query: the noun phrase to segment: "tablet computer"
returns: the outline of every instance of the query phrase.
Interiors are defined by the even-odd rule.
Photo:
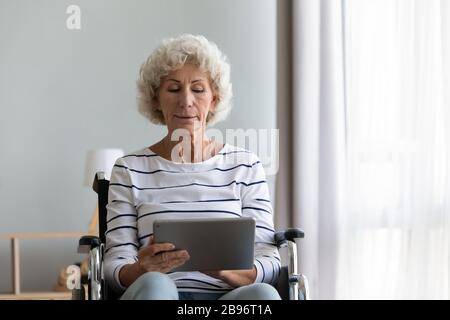
[[[186,249],[191,257],[185,264],[172,270],[173,271],[200,271],[252,269],[254,260],[255,220],[251,218],[206,218],[204,219],[161,219],[155,220],[153,225],[154,239],[156,243],[168,242],[174,244],[177,250]]]

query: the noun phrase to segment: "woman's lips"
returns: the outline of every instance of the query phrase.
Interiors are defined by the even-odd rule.
[[[174,117],[178,122],[185,123],[192,123],[192,122],[197,120],[197,117],[195,116],[182,116],[174,115]]]

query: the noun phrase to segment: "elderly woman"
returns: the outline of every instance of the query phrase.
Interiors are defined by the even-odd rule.
[[[276,282],[280,267],[279,253],[273,241],[274,234],[271,202],[263,168],[257,156],[249,151],[227,144],[222,144],[206,137],[206,127],[225,118],[231,107],[231,96],[230,69],[225,57],[214,44],[202,36],[184,35],[177,38],[166,40],[150,56],[141,68],[138,83],[140,112],[152,122],[167,126],[167,135],[152,145],[118,159],[113,169],[110,182],[105,255],[105,277],[123,299],[281,299],[272,285]],[[174,249],[171,243],[154,243],[152,235],[153,221],[159,218],[173,218],[181,215],[192,217],[252,217],[256,220],[254,268],[247,270],[220,270],[208,272],[170,272],[190,259],[188,251]]]

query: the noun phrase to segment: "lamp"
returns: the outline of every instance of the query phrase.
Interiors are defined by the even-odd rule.
[[[123,156],[124,154],[123,150],[119,149],[99,149],[95,150],[89,150],[86,157],[85,168],[84,186],[92,186],[93,181],[95,173],[101,171],[105,172],[105,176],[109,181],[111,173],[113,167],[117,159]],[[88,233],[93,235],[97,234],[96,229],[98,222],[98,204],[95,209],[88,229]]]

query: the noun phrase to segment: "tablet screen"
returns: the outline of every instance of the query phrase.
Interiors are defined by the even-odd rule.
[[[156,219],[153,225],[154,239],[156,243],[169,242],[175,245],[177,251],[184,249],[188,251],[190,258],[185,264],[172,270],[175,271],[202,271],[250,269],[253,267],[254,257],[255,220],[251,218],[228,218],[210,219]]]

